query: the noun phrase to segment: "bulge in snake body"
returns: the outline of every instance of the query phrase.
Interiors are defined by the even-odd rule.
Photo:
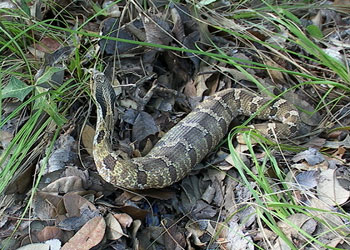
[[[113,116],[112,105],[105,102],[114,100],[114,96],[105,97],[110,89],[105,81],[101,86],[96,86],[95,93],[98,116],[93,154],[96,165],[100,175],[108,182],[114,185],[130,189],[138,189],[161,188],[172,184],[184,178],[196,164],[200,162],[208,153],[214,149],[227,133],[230,124],[239,114],[250,115],[265,104],[269,99],[259,97],[243,89],[228,89],[221,91],[202,102],[197,107],[175,126],[166,133],[146,156],[132,159],[124,160],[119,157],[111,150],[110,143],[113,125],[111,121]],[[281,122],[277,127],[283,137],[292,136],[299,121],[299,115],[293,106],[282,100],[273,103],[255,117],[262,119],[273,119]],[[270,131],[266,130],[264,134],[268,135]]]

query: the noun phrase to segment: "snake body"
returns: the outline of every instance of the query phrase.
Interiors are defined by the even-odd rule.
[[[273,102],[269,99],[261,97],[243,89],[228,89],[221,91],[201,102],[198,106],[176,125],[166,133],[146,156],[130,159],[123,159],[111,150],[111,137],[114,125],[113,116],[113,108],[116,97],[113,89],[102,73],[94,73],[93,94],[97,108],[97,123],[93,146],[93,156],[99,173],[104,180],[114,185],[130,189],[138,189],[161,188],[167,186],[182,179],[190,172],[194,165],[200,162],[210,151],[214,149],[227,133],[231,122],[240,114],[250,116],[266,104],[271,101],[255,118],[279,121],[279,123],[271,123],[254,125],[264,134],[268,136],[276,133],[278,137],[289,137],[296,134],[300,120],[298,111],[285,100],[279,99]]]

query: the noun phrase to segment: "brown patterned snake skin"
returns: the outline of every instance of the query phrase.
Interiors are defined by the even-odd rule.
[[[120,158],[116,153],[111,150],[110,143],[114,124],[113,117],[113,108],[116,96],[113,89],[103,73],[95,72],[93,78],[94,79],[92,88],[97,107],[97,122],[93,148],[93,155],[99,174],[108,182],[116,186],[132,189],[162,188],[182,179],[190,172],[194,165],[200,162],[210,151],[214,149],[227,133],[231,121],[241,114],[250,116],[270,100],[256,95],[243,89],[227,89],[219,92],[200,103],[197,107],[175,126],[166,133],[146,156],[125,160]],[[281,138],[290,137],[296,134],[300,120],[298,111],[284,100],[280,99],[270,104],[255,117],[257,118],[281,122],[254,125],[265,135],[272,135],[273,131]]]

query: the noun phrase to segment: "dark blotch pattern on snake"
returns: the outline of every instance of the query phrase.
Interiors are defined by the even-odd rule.
[[[197,107],[175,126],[165,134],[146,156],[127,160],[121,159],[116,153],[111,150],[110,142],[114,124],[113,117],[113,107],[116,97],[113,89],[102,73],[98,72],[94,74],[93,93],[97,107],[97,119],[96,132],[94,140],[93,155],[99,174],[108,182],[116,186],[132,189],[162,188],[182,179],[190,172],[194,165],[200,162],[208,153],[214,149],[227,133],[230,123],[240,114],[250,116],[270,100],[256,95],[243,89],[227,89],[219,92],[200,103]],[[281,138],[292,137],[297,131],[300,120],[298,111],[284,100],[280,99],[273,102],[259,113],[255,118],[278,121],[280,123],[271,123],[254,125],[265,135],[272,135],[274,131]]]

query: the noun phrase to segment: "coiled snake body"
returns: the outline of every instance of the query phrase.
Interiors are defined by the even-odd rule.
[[[241,114],[250,116],[267,103],[270,99],[260,97],[243,89],[228,89],[221,91],[202,102],[197,107],[175,126],[166,133],[146,156],[125,160],[120,158],[116,153],[111,150],[110,142],[114,124],[113,115],[113,108],[115,100],[115,92],[103,74],[97,71],[94,75],[93,88],[93,96],[96,100],[97,110],[97,123],[93,146],[93,155],[99,174],[108,182],[114,185],[132,189],[162,188],[182,179],[190,172],[193,166],[201,161],[223,138],[227,133],[231,121]],[[263,134],[270,135],[275,132],[280,138],[293,136],[297,131],[300,120],[298,111],[284,100],[280,99],[271,103],[256,116],[255,118],[279,121],[281,123],[272,123],[255,125]]]

